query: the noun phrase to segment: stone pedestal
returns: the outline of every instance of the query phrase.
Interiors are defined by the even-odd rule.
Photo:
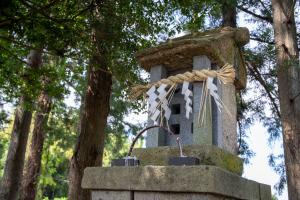
[[[92,200],[180,200],[267,200],[271,200],[271,190],[269,186],[246,179],[215,166],[201,165],[197,166],[152,166],[130,167],[110,167],[104,168],[98,167],[85,169],[82,185],[83,188],[91,190]]]

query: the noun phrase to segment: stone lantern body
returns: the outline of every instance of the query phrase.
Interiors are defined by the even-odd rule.
[[[199,33],[195,33],[171,40],[158,46],[141,51],[136,55],[141,67],[150,73],[151,82],[158,81],[169,76],[178,74],[193,70],[210,69],[216,70],[221,68],[227,63],[235,68],[235,80],[233,84],[223,84],[215,80],[218,89],[218,93],[227,111],[217,109],[214,100],[208,101],[205,107],[206,116],[203,125],[199,127],[198,116],[201,96],[204,82],[194,82],[189,86],[193,93],[193,111],[188,120],[185,116],[185,103],[183,97],[180,93],[180,87],[176,91],[170,103],[171,115],[168,123],[173,132],[182,139],[184,155],[199,159],[201,165],[187,166],[170,166],[168,160],[171,156],[179,156],[179,152],[174,139],[166,134],[160,129],[152,129],[147,133],[146,142],[146,148],[133,149],[132,155],[140,159],[141,166],[101,167],[90,167],[85,169],[82,183],[82,187],[91,191],[91,200],[218,200],[271,200],[271,190],[270,186],[246,179],[241,177],[243,170],[243,161],[237,156],[236,107],[236,91],[246,87],[246,70],[241,49],[249,40],[249,31],[245,28],[231,28],[227,27]],[[153,122],[149,120],[149,127]]]

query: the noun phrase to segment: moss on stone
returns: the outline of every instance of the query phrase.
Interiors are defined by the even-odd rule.
[[[201,165],[210,165],[217,166],[236,174],[242,175],[243,169],[243,162],[239,157],[234,155],[215,146],[209,145],[188,145],[183,147],[183,153],[187,156],[191,156],[199,158]],[[143,149],[141,148],[133,150],[133,155],[140,159],[142,166],[151,165],[164,166],[168,165],[168,158],[174,156],[179,156],[179,152],[177,147],[162,146],[164,147],[159,147]]]

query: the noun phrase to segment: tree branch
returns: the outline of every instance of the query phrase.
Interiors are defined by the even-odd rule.
[[[243,7],[238,5],[237,8],[242,11],[255,17],[256,18],[263,20],[272,24],[273,23],[273,19],[269,17],[265,16],[262,16],[251,11],[246,8]]]
[[[60,19],[54,18],[50,16],[41,9],[43,8],[36,7],[31,5],[27,2],[24,0],[20,0],[21,3],[25,6],[29,8],[33,11],[37,12],[38,13],[47,19],[48,19],[58,24],[63,24],[68,21],[71,21],[68,19]]]
[[[259,2],[266,11],[271,15],[271,13],[267,7],[266,6],[264,2],[260,0],[258,0]]]
[[[250,39],[253,40],[264,43],[272,45],[276,44],[275,43],[275,41],[270,41],[264,40],[260,38],[251,36]]]
[[[258,67],[254,67],[248,62],[247,61],[247,65],[250,72],[254,77],[261,85],[264,89],[273,106],[278,117],[281,118],[281,115],[280,110],[277,104],[276,105],[276,101],[275,99],[269,90],[267,85],[265,81],[262,77],[260,73],[257,68]]]

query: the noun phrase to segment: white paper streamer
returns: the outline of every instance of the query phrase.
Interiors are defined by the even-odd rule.
[[[165,117],[167,121],[168,121],[171,115],[171,111],[169,107],[168,106],[167,92],[166,89],[167,85],[166,84],[162,84],[157,90],[155,86],[153,86],[147,91],[149,107],[150,119],[154,121],[155,124],[157,124],[157,122],[161,113],[161,111],[164,111],[164,113],[163,117]],[[159,110],[160,106],[162,110]]]
[[[168,108],[168,103],[167,99],[164,99],[162,103],[162,108],[164,111],[164,118],[165,116],[166,120],[170,120],[169,119],[171,115],[171,111],[169,107]]]
[[[209,90],[210,94],[214,99],[216,104],[219,111],[221,112],[221,110],[223,107],[221,99],[218,94],[218,93],[217,89],[218,90],[217,86],[213,83],[213,79],[212,77],[208,77],[207,80],[207,89]]]
[[[156,89],[155,85],[154,87],[153,85],[147,92],[148,97],[149,109],[150,114],[154,114],[155,111],[157,107],[158,103],[156,100],[157,98],[157,94],[155,93]]]
[[[159,94],[158,97],[159,101],[160,99],[162,109],[164,110],[164,116],[166,119],[168,121],[170,117],[171,113],[170,108],[168,106],[168,99],[166,98],[167,94],[166,95],[167,91],[165,90],[167,86],[166,84],[162,84],[157,90]]]
[[[182,91],[183,96],[184,94],[184,99],[186,102],[185,106],[186,114],[186,118],[189,119],[190,112],[191,114],[192,112],[192,102],[191,98],[193,95],[192,91],[188,89],[189,85],[189,82],[185,81],[183,82]]]
[[[152,121],[157,122],[158,118],[160,114],[160,111],[157,109],[154,114],[150,117]]]
[[[165,100],[166,96],[166,92],[168,92],[164,89],[168,86],[165,84],[164,84],[160,85],[160,86],[157,90],[159,94],[158,96],[159,100],[163,101],[164,98]]]

